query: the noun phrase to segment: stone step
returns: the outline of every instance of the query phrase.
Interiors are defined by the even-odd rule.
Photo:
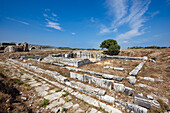
[[[79,92],[75,92],[71,89],[64,86],[55,82],[53,82],[47,79],[42,77],[37,74],[25,69],[26,68],[23,68],[19,66],[18,67],[20,68],[27,72],[28,72],[48,82],[52,84],[65,90],[66,91],[67,91],[79,99],[80,99],[91,105],[95,106],[96,107],[102,108],[109,112],[114,113],[121,113],[121,111],[117,109],[112,106],[106,104],[89,96],[87,96],[84,94],[80,94]],[[102,95],[106,92],[101,91],[100,93],[99,89],[95,90],[99,93],[98,94],[105,96],[107,95]],[[83,85],[81,84],[83,83],[78,83],[79,86]],[[99,97],[101,98],[103,97],[98,96],[99,99]],[[65,83],[68,84],[68,81]],[[20,64],[19,62],[18,64]],[[114,100],[113,98],[112,100]]]

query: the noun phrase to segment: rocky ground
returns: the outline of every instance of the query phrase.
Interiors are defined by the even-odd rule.
[[[69,51],[65,51],[53,50],[45,51],[41,50],[41,51],[24,52],[12,53],[0,53],[0,103],[0,112],[25,112],[57,112],[80,113],[90,113],[109,112],[110,109],[113,112],[131,112],[127,108],[122,106],[128,102],[133,103],[133,97],[117,92],[113,90],[107,90],[99,86],[92,84],[86,83],[76,79],[70,78],[70,72],[73,72],[81,74],[87,74],[89,73],[80,72],[57,66],[52,65],[47,63],[29,60],[19,62],[24,63],[31,63],[32,65],[45,70],[55,71],[59,73],[63,76],[68,78],[69,82],[73,80],[95,88],[99,88],[106,91],[106,95],[115,98],[115,103],[113,104],[108,103],[98,98],[98,96],[94,96],[80,90],[73,88],[68,85],[58,81],[52,77],[44,73],[38,73],[14,62],[9,61],[8,58],[16,58],[17,62],[19,56],[27,55],[28,56],[40,55],[44,58],[50,54],[59,53],[64,53]],[[126,50],[121,50],[120,55],[137,57],[148,56],[149,60],[151,58],[157,62],[150,62],[147,60],[143,67],[136,78],[137,80],[135,85],[129,84],[128,80],[119,81],[111,80],[114,83],[122,84],[127,87],[132,88],[135,94],[139,94],[145,96],[145,97],[150,96],[156,100],[160,103],[160,108],[152,107],[147,112],[166,112],[170,109],[169,107],[170,93],[169,89],[170,85],[170,49],[144,49],[134,50],[128,49]],[[141,61],[134,61],[116,60],[106,60],[95,63],[82,66],[78,68],[102,73],[110,74],[122,77],[128,77],[130,71],[134,69]],[[108,66],[121,67],[125,69],[122,71],[118,71],[111,69],[104,69],[103,66]],[[93,74],[88,75],[101,79],[103,78]],[[100,105],[96,104],[100,102]]]

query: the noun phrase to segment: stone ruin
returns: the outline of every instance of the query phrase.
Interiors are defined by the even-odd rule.
[[[82,66],[83,65],[90,64],[91,63],[89,59],[79,59],[81,58],[77,59],[73,58],[72,59],[73,55],[72,53],[67,53],[69,54],[54,54],[50,55],[47,57],[43,59],[43,61],[51,63],[57,63],[55,62],[60,63],[67,65],[78,67]]]
[[[25,42],[21,43],[15,43],[11,42],[13,43],[0,43],[0,50],[3,50],[5,52],[18,52],[25,51],[29,51],[28,45],[29,44]]]
[[[64,89],[76,97],[96,107],[101,107],[105,108],[108,112],[112,110],[114,105],[115,104],[120,106],[124,109],[128,108],[127,109],[136,113],[147,113],[149,109],[153,106],[159,109],[160,105],[156,99],[151,96],[150,98],[148,94],[147,97],[146,97],[135,92],[135,87],[139,87],[139,84],[135,84],[138,78],[135,78],[139,75],[138,74],[144,65],[147,59],[147,57],[139,57],[117,56],[104,56],[104,57],[99,53],[91,54],[93,53],[87,52],[88,51],[82,52],[79,51],[74,53],[72,52],[67,53],[51,54],[43,59],[42,61],[48,63],[59,66],[70,71],[69,77],[66,77],[55,71],[46,70],[38,67],[39,66],[34,66],[29,63],[23,63],[14,59],[9,59],[10,62],[13,62],[19,65],[27,68],[30,70],[39,74],[45,74],[56,79],[59,83],[65,84],[65,88],[61,88]],[[95,58],[93,57],[100,59],[103,57],[105,59],[116,59],[135,60],[139,60],[140,63],[130,72],[128,77],[122,77],[120,76],[103,73],[86,70],[79,68],[75,68],[77,67],[91,63],[89,59],[86,58]],[[126,102],[121,101],[121,99],[109,94],[111,91],[111,93],[115,92],[121,95],[125,96],[130,100],[124,101]],[[105,69],[109,68],[114,70],[121,71],[125,70],[124,68],[108,66],[104,66]],[[42,57],[40,56],[35,56],[31,57],[25,56],[26,57],[22,57],[18,60],[29,59],[37,59]],[[108,106],[105,106],[105,104],[97,105],[99,104],[95,104],[101,101],[103,101],[112,105],[113,105],[111,108],[108,104]],[[130,87],[130,85],[125,84],[121,81],[126,81],[124,80],[128,80],[129,83],[133,85],[133,87]],[[143,78],[150,81],[155,81],[155,79],[147,77]],[[81,95],[81,93],[76,92],[72,93],[71,88],[83,93],[85,93]],[[92,96],[89,98],[83,98],[86,94]],[[59,85],[55,82],[51,82],[51,84],[57,85],[61,87],[61,85]],[[98,98],[97,102],[92,99],[94,98]],[[119,112],[114,109],[115,112],[117,113]],[[72,78],[70,79],[67,78]]]

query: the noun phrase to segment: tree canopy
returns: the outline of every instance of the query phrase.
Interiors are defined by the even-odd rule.
[[[101,49],[105,48],[109,51],[105,51],[104,53],[112,55],[114,55],[118,54],[120,49],[120,45],[118,45],[117,41],[113,39],[109,39],[105,40],[101,43],[100,48],[103,48]]]

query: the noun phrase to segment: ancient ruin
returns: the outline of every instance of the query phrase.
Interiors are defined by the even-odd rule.
[[[123,56],[112,56],[104,55],[98,52],[82,51],[73,51],[63,52],[59,51],[58,53],[54,54],[49,53],[44,56],[42,53],[38,54],[14,56],[4,61],[1,60],[0,64],[7,67],[12,73],[10,77],[20,79],[25,85],[25,87],[29,87],[36,92],[38,97],[47,100],[49,104],[45,105],[46,111],[43,110],[41,105],[36,105],[40,111],[44,112],[60,112],[66,109],[69,113],[73,112],[92,113],[108,112],[115,113],[127,112],[144,113],[154,112],[162,107],[162,102],[157,100],[161,99],[164,100],[166,104],[170,104],[167,98],[158,96],[159,93],[152,94],[150,91],[156,92],[159,90],[151,85],[146,83],[150,82],[155,83],[153,82],[161,83],[165,82],[159,78],[146,77],[145,73],[143,78],[142,76],[146,69],[149,63],[156,63],[154,62],[149,62],[146,56],[141,57]],[[10,52],[15,51],[11,47],[18,46],[14,44],[9,46],[2,44],[4,48],[10,48]],[[27,51],[28,47],[26,43],[18,45],[21,45],[23,51]],[[22,96],[21,99],[25,101],[28,100],[29,97]],[[30,106],[34,105],[33,100]],[[89,107],[82,107],[87,106]]]

